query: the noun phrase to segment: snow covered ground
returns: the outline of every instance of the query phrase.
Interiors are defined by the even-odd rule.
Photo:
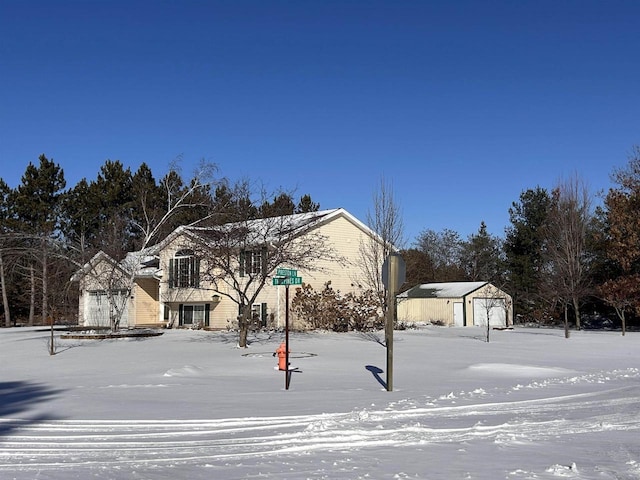
[[[395,332],[393,392],[384,389],[386,354],[379,334],[296,333],[291,335],[292,364],[301,371],[292,374],[289,391],[284,389],[284,373],[273,369],[277,362],[271,355],[283,338],[279,333],[254,335],[250,349],[236,349],[236,335],[224,332],[167,330],[163,336],[141,339],[97,340],[56,339],[57,355],[50,357],[47,348],[48,331],[26,328],[0,329],[0,479],[415,479],[640,479],[640,333],[574,332],[567,341],[560,330],[516,328],[512,331],[492,331],[490,343],[484,342],[484,331],[478,328],[426,327]]]

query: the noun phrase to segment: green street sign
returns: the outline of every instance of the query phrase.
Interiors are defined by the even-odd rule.
[[[297,270],[292,269],[278,268],[276,271],[276,275],[278,276],[291,277],[297,277]]]
[[[276,277],[271,280],[273,280],[273,284],[274,286],[283,285],[301,285],[302,283],[302,277],[292,276],[294,277],[288,277],[280,278]]]

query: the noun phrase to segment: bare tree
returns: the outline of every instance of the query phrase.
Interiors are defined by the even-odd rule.
[[[83,266],[79,276],[75,276],[76,281],[83,277],[93,283],[107,302],[109,311],[109,326],[112,331],[118,331],[135,283],[136,278],[150,253],[148,249],[166,224],[172,220],[178,213],[188,209],[202,206],[202,193],[209,191],[213,183],[213,174],[216,170],[215,165],[202,162],[198,167],[191,182],[185,186],[178,179],[177,165],[173,164],[169,173],[161,182],[165,196],[164,202],[165,208],[160,213],[156,205],[152,205],[152,198],[143,194],[138,197],[139,204],[137,208],[142,212],[138,220],[131,220],[132,229],[140,234],[140,250],[128,253],[124,261],[118,262],[109,255],[99,254]]]
[[[246,347],[252,307],[263,288],[273,277],[277,268],[282,267],[312,271],[323,270],[322,264],[334,262],[343,263],[344,259],[338,256],[328,243],[326,237],[315,228],[324,216],[323,212],[310,212],[298,214],[261,218],[246,218],[240,221],[221,225],[203,226],[192,226],[185,228],[187,247],[192,249],[197,257],[201,259],[200,268],[201,279],[211,284],[214,291],[238,304],[239,347]],[[256,212],[251,209],[244,209],[248,212]]]
[[[479,299],[479,306],[485,316],[486,324],[486,342],[490,342],[491,319],[495,311],[500,309],[504,311],[505,317],[505,328],[509,323],[509,313],[511,305],[509,301],[500,289],[492,284],[488,283],[485,287],[482,293],[483,297]]]
[[[587,185],[575,174],[566,181],[561,181],[553,191],[548,221],[544,231],[546,239],[546,290],[555,294],[564,308],[565,337],[569,337],[568,322],[568,306],[572,307],[575,317],[576,329],[581,329],[580,314],[580,305],[583,299],[591,290],[589,275],[589,259],[587,243],[592,214],[591,210],[592,198]]]
[[[382,280],[382,265],[385,259],[392,253],[402,248],[404,243],[404,225],[400,206],[396,201],[392,184],[382,177],[378,188],[373,195],[373,208],[367,212],[367,225],[374,233],[361,242],[359,246],[359,256],[363,277],[361,281],[366,287],[377,295],[382,313],[386,315],[386,292]]]
[[[439,232],[429,229],[421,231],[416,241],[417,249],[424,254],[430,259],[433,268],[432,281],[437,282],[459,281],[467,278],[462,267],[462,261],[465,244],[458,233],[450,229],[445,229]]]
[[[4,317],[4,326],[9,327],[11,323],[10,306],[8,301],[6,277],[4,264],[3,257],[3,252],[0,248],[0,288],[2,292],[2,297]]]

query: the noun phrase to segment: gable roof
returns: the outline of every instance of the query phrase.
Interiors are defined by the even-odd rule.
[[[107,261],[115,265],[124,272],[135,270],[136,277],[153,277],[158,275],[160,270],[157,260],[160,251],[176,238],[182,235],[194,237],[200,237],[203,233],[228,230],[236,228],[245,228],[250,231],[257,232],[254,236],[262,241],[277,241],[278,237],[282,238],[283,234],[295,236],[306,233],[313,229],[326,224],[337,218],[343,217],[365,233],[375,238],[380,238],[372,229],[342,208],[331,209],[281,216],[250,220],[246,222],[229,223],[214,227],[200,227],[193,225],[184,225],[178,227],[166,237],[156,244],[139,251],[127,253],[124,260],[118,262],[102,251],[97,254],[73,275],[72,280],[78,281],[81,276],[90,272],[92,268],[101,261]],[[270,237],[268,229],[273,229],[276,233]]]
[[[223,234],[231,233],[235,231],[244,231],[248,237],[253,236],[263,241],[275,241],[283,236],[295,236],[312,228],[325,217],[335,212],[334,210],[324,210],[326,211],[309,212],[290,215],[261,218],[248,220],[240,222],[234,222],[210,227],[184,226],[184,230],[195,234],[219,232]]]
[[[119,269],[124,272],[124,270],[120,264],[114,259],[109,255],[103,251],[99,251],[87,262],[74,273],[71,278],[71,281],[79,281],[83,276],[88,274],[100,263],[104,261],[108,263],[114,267]]]
[[[147,249],[135,252],[129,252],[123,260],[119,262],[103,251],[99,251],[86,263],[72,275],[71,281],[80,281],[82,277],[91,273],[101,262],[105,262],[115,269],[118,269],[123,275],[129,275],[135,270],[135,277],[153,277],[158,273],[159,267],[157,257],[149,254]]]
[[[484,281],[478,281],[476,282],[455,282],[429,283],[418,285],[398,295],[398,297],[405,298],[459,298],[474,292],[488,283]]]
[[[214,235],[218,232],[223,235],[239,231],[245,231],[246,238],[245,243],[250,244],[276,243],[284,238],[290,238],[305,234],[340,217],[344,218],[366,234],[375,238],[380,238],[373,230],[342,208],[333,209],[256,219],[239,222],[235,222],[209,227],[200,227],[196,225],[180,226],[161,242],[152,248],[154,253],[158,253],[170,241],[180,235],[184,234],[196,237],[204,237]]]

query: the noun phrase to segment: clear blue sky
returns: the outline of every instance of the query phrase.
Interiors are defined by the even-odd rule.
[[[485,221],[490,233],[502,236],[508,221],[508,209],[522,191],[539,185],[549,189],[561,178],[578,172],[595,191],[609,187],[612,169],[625,165],[632,146],[640,142],[640,2],[611,0],[461,1],[278,1],[63,1],[0,0],[0,177],[15,188],[27,165],[43,153],[63,167],[69,187],[84,177],[94,180],[106,159],[119,160],[134,171],[145,161],[158,179],[163,176],[172,160],[180,155],[185,178],[201,158],[218,163],[220,175],[235,181],[248,176],[272,189],[296,189],[298,195],[309,193],[324,208],[343,207],[364,221],[382,175],[393,184],[410,243],[422,229],[456,229],[464,238]]]

